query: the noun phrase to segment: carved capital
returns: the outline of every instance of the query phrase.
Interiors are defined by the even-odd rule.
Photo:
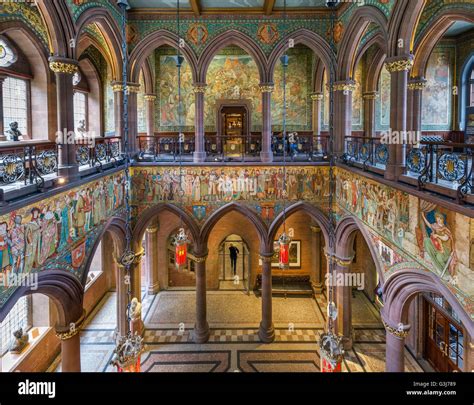
[[[127,88],[125,89],[129,92],[127,93],[139,93],[141,87],[139,83],[127,83]]]
[[[414,61],[412,56],[408,57],[407,57],[395,59],[390,59],[385,62],[385,66],[388,72],[392,73],[396,72],[407,71],[411,69]]]
[[[84,310],[82,315],[79,319],[79,320],[70,324],[69,326],[65,327],[57,327],[56,332],[56,337],[63,341],[66,340],[70,339],[79,333],[81,329],[83,323],[85,319],[85,310]]]
[[[410,79],[407,86],[409,90],[423,90],[426,86],[426,79]]]
[[[334,92],[338,91],[347,92],[352,92],[355,90],[356,86],[356,82],[351,80],[352,81],[344,81],[336,82],[334,83],[332,88]]]
[[[203,256],[194,256],[193,260],[197,263],[204,263],[206,261],[207,257],[207,255]]]
[[[313,93],[312,92],[311,97],[310,95],[312,101],[319,101],[323,100],[323,93],[317,92]]]
[[[370,92],[367,92],[363,93],[362,97],[363,99],[374,100],[378,97],[378,92],[374,91]]]
[[[205,83],[197,83],[193,85],[193,89],[194,93],[205,93],[207,86]]]
[[[155,94],[146,94],[144,97],[145,100],[148,101],[155,101],[157,97]]]
[[[50,60],[49,65],[50,69],[55,73],[61,73],[65,74],[74,75],[77,71],[78,73],[78,66],[76,63],[72,62],[68,62],[61,60]]]
[[[330,259],[331,260],[337,265],[340,267],[350,267],[353,261],[354,256],[347,258],[341,258],[333,254],[328,254],[330,253],[325,252],[325,255],[329,263]]]
[[[274,87],[273,83],[263,83],[259,85],[260,92],[263,93],[271,93],[274,91]]]
[[[151,226],[146,229],[146,233],[154,233],[158,232],[159,228],[158,226]]]
[[[387,332],[400,339],[404,339],[407,337],[408,333],[409,326],[405,325],[400,325],[400,327],[396,328],[393,327],[389,325],[382,319],[383,324]]]
[[[266,254],[261,254],[259,255],[260,261],[261,259],[263,263],[271,263],[273,259],[273,254],[270,255]]]

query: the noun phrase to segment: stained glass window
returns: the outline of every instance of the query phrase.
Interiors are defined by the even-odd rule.
[[[17,58],[16,52],[10,47],[4,39],[0,38],[0,67],[8,67],[12,65],[12,64],[16,62]]]
[[[25,334],[32,326],[32,315],[31,296],[24,296],[19,299],[15,305],[7,315],[3,322],[0,323],[0,356],[2,356],[9,350],[13,337],[13,333],[22,327]]]
[[[76,91],[74,94],[74,125],[75,131],[81,133],[87,129],[87,95],[84,93]]]
[[[18,128],[22,135],[28,135],[27,125],[28,121],[27,85],[27,81],[26,80],[9,77],[3,82],[3,97],[4,127],[6,131],[9,127],[10,123],[15,121],[18,122]]]

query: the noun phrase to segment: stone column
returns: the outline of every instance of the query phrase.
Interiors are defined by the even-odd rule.
[[[195,261],[196,265],[195,269],[196,275],[196,322],[194,328],[194,341],[197,343],[204,343],[208,341],[210,333],[209,326],[207,319],[206,274],[206,262],[207,254],[202,256],[196,256]]]
[[[426,86],[426,79],[422,78],[418,78],[409,80],[408,84],[409,94],[409,98],[410,104],[407,109],[407,128],[411,131],[419,131],[421,137],[422,123],[422,94],[423,90]]]
[[[470,336],[466,333],[465,340],[467,343],[465,344],[464,367],[463,371],[468,372],[474,372],[474,345],[472,337]]]
[[[123,117],[123,89],[122,82],[115,81],[111,83],[114,96],[114,108],[115,136],[119,136],[123,138],[123,127],[122,123]]]
[[[158,223],[159,222],[155,221],[146,229],[145,240],[146,247],[145,252],[145,263],[147,275],[147,292],[152,295],[158,293],[159,289],[158,272]]]
[[[147,94],[144,96],[146,103],[146,112],[147,126],[146,124],[147,132],[147,136],[152,137],[154,137],[155,125],[155,101],[157,97],[155,94]]]
[[[388,58],[385,63],[387,70],[391,73],[390,126],[393,135],[399,134],[399,138],[406,134],[407,116],[407,94],[408,72],[413,64],[413,55],[401,57]],[[389,158],[385,173],[385,178],[389,180],[396,180],[404,173],[405,167],[405,145],[402,141],[396,144],[389,144],[388,148],[389,152]]]
[[[124,268],[119,265],[115,259],[114,262],[114,270],[116,273],[117,281],[116,279],[117,297],[117,325],[116,329],[121,335],[125,335],[128,329],[127,324],[127,315],[128,293],[128,286],[127,281],[125,278],[126,273]]]
[[[271,142],[272,140],[272,128],[271,105],[271,94],[274,89],[274,83],[260,83],[260,90],[262,94],[262,136],[260,157],[262,162],[268,163],[273,161],[273,155]]]
[[[321,244],[321,228],[318,226],[311,226],[310,228],[312,232],[311,250],[312,262],[312,268],[310,276],[312,286],[314,293],[322,294],[323,286],[321,267],[321,256],[320,252]]]
[[[273,253],[266,253],[259,255],[262,262],[262,290],[261,294],[262,306],[262,319],[259,328],[258,334],[261,341],[265,343],[271,343],[275,338],[275,333],[272,318],[272,276],[271,265]]]
[[[319,92],[315,92],[311,94],[312,106],[312,119],[313,141],[313,151],[322,152],[322,147],[320,135],[321,135],[321,122],[322,124],[321,117],[322,107],[323,93]]]
[[[80,372],[81,370],[80,332],[81,326],[84,320],[85,310],[82,316],[78,321],[67,326],[56,326],[56,335],[61,341],[61,372]]]
[[[58,134],[61,133],[64,141],[69,138],[68,133],[74,133],[74,107],[73,99],[74,95],[73,90],[73,76],[78,70],[78,66],[77,61],[70,59],[55,57],[51,57],[49,60],[50,69],[55,73],[57,97],[57,102]],[[58,142],[58,166],[59,176],[71,181],[79,177],[78,164],[76,160],[76,145],[63,142]]]
[[[128,97],[128,103],[129,109],[128,113],[129,121],[129,150],[132,156],[133,157],[138,150],[138,112],[137,97],[140,90],[140,83],[127,83]]]
[[[374,138],[376,136],[375,123],[375,101],[378,95],[377,91],[372,91],[363,93],[364,107],[364,132],[366,137]]]
[[[352,286],[345,283],[338,283],[339,280],[348,280],[351,278],[346,276],[350,273],[353,257],[345,258],[334,256],[333,258],[334,262],[333,283],[336,283],[335,289],[336,301],[336,306],[338,310],[338,315],[335,324],[337,333],[343,336],[342,342],[345,350],[349,350],[352,348],[353,338],[352,315]],[[328,264],[330,259],[328,256]]]
[[[405,356],[405,339],[409,332],[410,325],[399,324],[395,326],[388,323],[383,319],[384,326],[386,330],[386,372],[404,372],[405,370],[404,364]]]
[[[3,86],[4,80],[8,77],[4,75],[0,75],[0,141],[7,141],[7,137],[5,134],[4,121],[3,100]]]
[[[344,153],[345,143],[345,137],[352,135],[352,93],[355,88],[355,82],[351,80],[341,81],[335,82],[332,90],[334,99],[334,150],[336,156],[340,156]]]
[[[194,162],[200,163],[205,161],[206,157],[205,144],[205,138],[204,115],[204,98],[206,87],[206,83],[194,83],[195,105],[195,149],[193,157]]]

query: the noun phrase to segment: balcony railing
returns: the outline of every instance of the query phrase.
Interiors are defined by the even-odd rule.
[[[58,146],[55,142],[47,141],[37,141],[9,142],[0,143],[0,202],[4,201],[5,193],[20,189],[23,193],[15,192],[19,195],[27,193],[26,186],[35,186],[31,192],[36,189],[40,190],[54,186],[52,182],[58,176],[59,159],[58,154]],[[121,139],[117,137],[108,137],[106,138],[95,138],[87,143],[81,139],[76,139],[75,150],[81,176],[85,176],[103,170],[105,165],[117,166],[123,158],[121,147]]]
[[[345,152],[342,159],[346,164],[350,165],[357,164],[361,165],[364,170],[369,171],[381,172],[385,169],[388,162],[389,154],[388,145],[381,143],[379,138],[375,138],[359,136],[350,136],[345,138]]]
[[[474,193],[473,170],[473,157],[474,145],[463,143],[457,143],[442,141],[428,141],[422,140],[419,147],[411,146],[407,146],[406,151],[406,171],[403,180],[410,183],[410,179],[416,179],[417,185],[420,190],[429,190],[443,193],[455,198],[459,202],[463,202],[471,199]]]
[[[259,162],[262,149],[262,141],[261,134],[253,134],[246,136],[222,136],[210,134],[206,134],[204,144],[206,155],[208,161],[224,161]],[[138,139],[139,150],[138,161],[169,161],[174,162],[179,159],[180,146],[177,135],[158,135],[152,136],[140,135]],[[287,159],[295,161],[320,160],[327,160],[328,135],[315,136],[306,134],[293,137],[293,142],[287,141]],[[194,135],[186,134],[181,145],[182,159],[186,161],[192,161],[192,155],[195,150]],[[275,161],[281,161],[283,157],[283,141],[281,137],[273,136],[271,146]]]

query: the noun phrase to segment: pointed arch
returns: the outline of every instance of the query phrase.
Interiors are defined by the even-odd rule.
[[[351,17],[350,21],[344,33],[338,54],[338,69],[337,76],[338,80],[348,80],[353,78],[353,74],[355,67],[357,52],[360,42],[369,24],[374,23],[379,27],[380,33],[383,39],[384,43],[388,43],[387,22],[386,16],[377,8],[373,6],[362,6],[357,9]]]
[[[408,311],[411,301],[420,293],[434,293],[440,295],[447,301],[457,314],[470,336],[474,336],[474,323],[469,315],[459,301],[451,291],[434,273],[417,269],[410,269],[396,272],[387,279],[383,288],[384,307],[381,310],[383,318],[389,325],[395,327],[400,323],[407,324],[408,315]]]
[[[350,215],[345,215],[338,223],[335,230],[335,256],[342,258],[348,258],[354,256],[353,247],[357,231],[360,231],[368,247],[376,268],[377,273],[383,286],[385,278],[381,259],[368,232],[365,227],[358,218]]]
[[[301,28],[289,34],[278,43],[271,53],[268,59],[268,81],[272,82],[275,68],[280,56],[284,53],[288,46],[289,39],[293,39],[295,44],[301,44],[306,46],[312,50],[321,60],[325,69],[329,69],[331,65],[331,54],[332,52],[326,40],[314,32],[304,28]]]
[[[268,81],[267,68],[267,61],[263,52],[257,43],[249,36],[237,30],[231,29],[233,30],[226,31],[215,37],[207,44],[199,58],[199,64],[197,78],[199,83],[206,83],[206,77],[208,68],[212,60],[217,53],[224,48],[230,45],[234,45],[239,47],[246,51],[254,60],[258,69],[260,77],[260,82],[264,83]]]
[[[276,238],[276,234],[286,218],[290,216],[294,213],[300,211],[304,212],[310,216],[319,226],[323,234],[326,246],[328,246],[329,240],[329,220],[325,213],[319,208],[314,205],[304,201],[300,201],[286,208],[285,212],[282,212],[274,219],[269,228],[268,237],[268,243],[267,247],[271,252],[273,249],[273,242]]]
[[[200,234],[200,239],[203,247],[206,247],[209,236],[216,223],[228,213],[234,211],[239,213],[248,219],[254,226],[259,238],[261,250],[262,249],[267,246],[267,227],[261,218],[256,213],[246,206],[235,202],[231,202],[215,211],[205,222],[202,227]]]
[[[130,81],[134,82],[138,82],[139,75],[145,61],[152,52],[157,48],[164,45],[170,46],[176,49],[179,39],[176,34],[167,30],[162,29],[155,31],[148,35],[139,42],[130,54]],[[180,48],[180,50],[189,64],[192,72],[194,82],[197,82],[197,59],[195,53],[187,44],[184,48]]]
[[[132,245],[137,251],[142,241],[146,229],[149,223],[159,214],[164,211],[168,211],[180,217],[191,233],[194,243],[194,253],[199,253],[202,249],[202,245],[200,239],[200,235],[199,228],[194,219],[186,211],[175,205],[167,203],[159,203],[147,209],[140,214],[132,233]]]

